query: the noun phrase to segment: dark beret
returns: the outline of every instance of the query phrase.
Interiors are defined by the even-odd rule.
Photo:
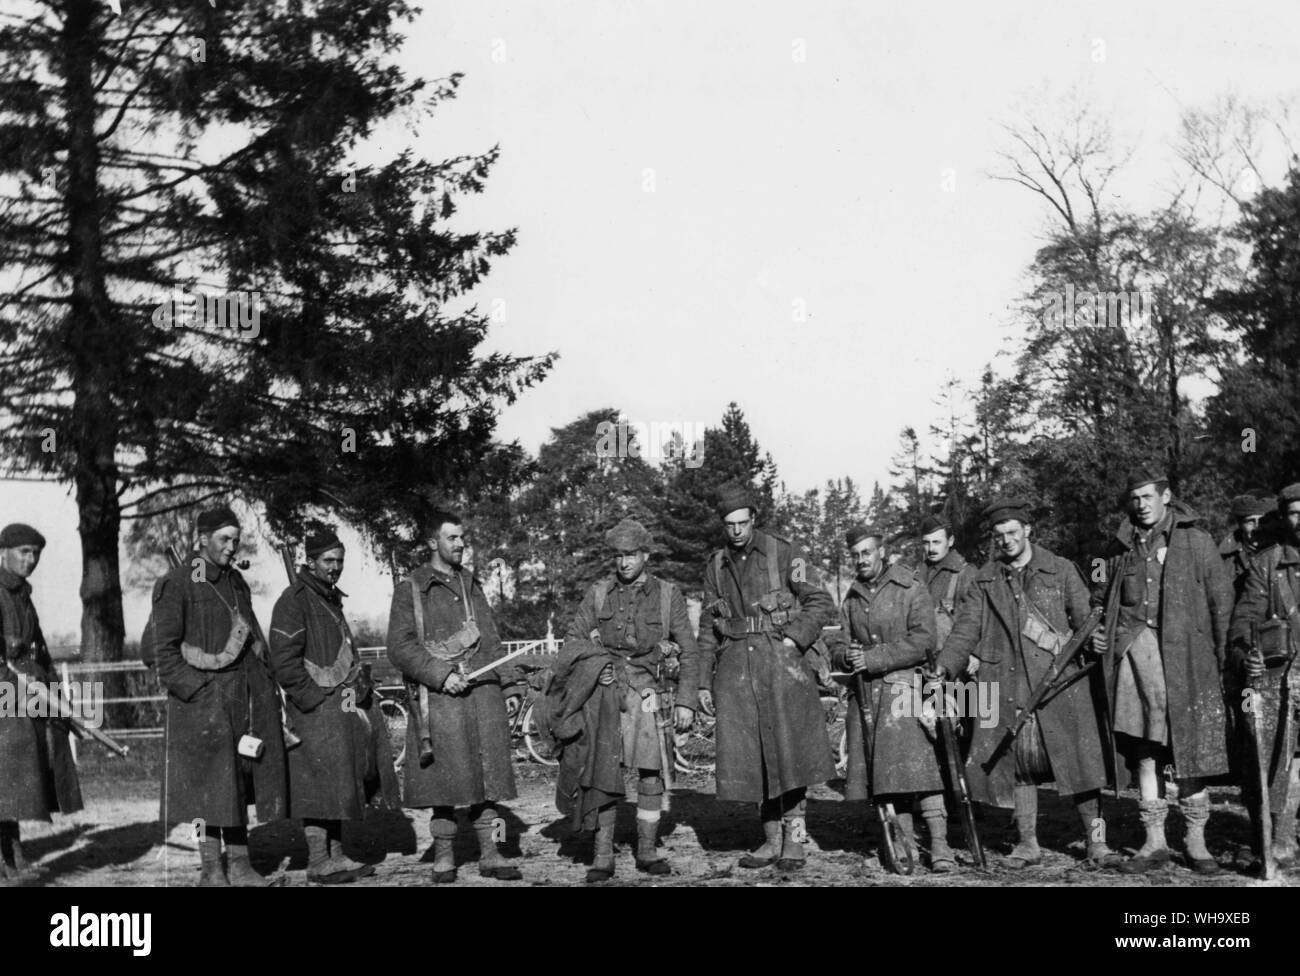
[[[12,523],[0,530],[0,548],[14,548],[24,546],[33,545],[43,548],[46,544],[46,540],[43,535],[34,528],[26,524],[20,523]]]
[[[653,540],[651,534],[639,521],[629,518],[625,518],[605,534],[606,544],[613,549],[625,552],[636,550],[649,549]]]
[[[326,525],[316,525],[308,534],[305,544],[305,552],[308,559],[313,559],[333,549],[344,547],[337,535],[337,530],[334,526]]]
[[[949,534],[953,534],[950,526],[945,520],[933,515],[924,518],[921,522],[918,529],[918,534],[922,536],[931,534],[941,529]]]
[[[719,491],[716,509],[719,516],[723,518],[733,512],[745,507],[755,512],[757,507],[754,502],[751,491],[746,487],[738,485],[729,485]]]
[[[1028,499],[1018,496],[997,498],[985,506],[982,513],[985,521],[990,527],[1000,522],[1013,519],[1019,521],[1023,524],[1030,524],[1034,521],[1031,513],[1032,505]]]
[[[1126,491],[1132,491],[1150,484],[1167,483],[1168,479],[1166,474],[1161,468],[1153,466],[1148,466],[1135,469],[1129,472],[1126,484]]]
[[[1281,489],[1278,498],[1279,506],[1284,506],[1294,501],[1300,501],[1300,483],[1294,483]]]
[[[199,515],[197,521],[197,528],[199,533],[204,534],[214,532],[227,526],[240,527],[238,518],[230,508],[224,506],[220,506],[206,510]]]
[[[846,543],[849,548],[853,548],[865,538],[872,537],[883,540],[883,533],[879,528],[863,524],[858,524],[849,529],[846,533],[845,538]]]
[[[1271,498],[1248,493],[1236,496],[1231,500],[1230,511],[1232,516],[1237,519],[1243,519],[1253,517],[1261,517],[1275,507]]]

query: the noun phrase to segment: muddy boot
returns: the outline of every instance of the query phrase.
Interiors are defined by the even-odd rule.
[[[1100,791],[1091,791],[1086,793],[1076,794],[1074,798],[1077,812],[1083,827],[1086,847],[1084,860],[1086,866],[1094,868],[1116,868],[1125,860],[1108,845],[1106,822],[1101,816]]]
[[[212,833],[207,833],[199,840],[200,866],[200,874],[198,885],[202,887],[215,886],[231,886],[221,864],[221,841],[214,828]]]
[[[591,868],[586,872],[586,883],[598,883],[611,879],[614,874],[614,834],[616,819],[616,804],[609,804],[598,811],[597,827],[594,840],[594,854]]]
[[[516,865],[500,854],[495,835],[498,829],[497,811],[494,806],[488,804],[470,811],[480,849],[479,872],[481,876],[504,881],[522,881],[522,873]],[[503,831],[504,822],[500,825]]]
[[[800,870],[805,866],[806,858],[803,846],[807,839],[805,814],[806,803],[800,790],[800,797],[797,802],[790,803],[790,794],[786,794],[785,805],[781,823],[782,829],[782,841],[779,858],[776,863],[777,870],[783,872]]]
[[[343,821],[334,820],[328,822],[327,827],[328,831],[329,855],[330,860],[345,870],[353,873],[355,878],[359,879],[372,876],[375,872],[375,865],[356,861],[345,854],[343,846]]]
[[[270,883],[252,867],[249,855],[246,828],[223,828],[222,833],[226,851],[226,871],[228,880],[232,886],[243,887],[267,887]]]
[[[765,841],[759,848],[742,856],[738,863],[739,867],[749,869],[760,869],[774,864],[780,855],[782,848],[782,824],[779,800],[765,800],[760,806],[760,814]]]
[[[1293,762],[1292,778],[1289,783],[1284,809],[1272,813],[1273,834],[1272,839],[1273,857],[1278,867],[1289,867],[1296,861],[1297,855],[1296,822],[1298,801],[1300,801],[1300,784],[1296,782],[1297,764]]]
[[[433,884],[445,884],[457,881],[457,871],[454,855],[454,842],[457,830],[453,808],[436,807],[429,826],[434,843],[434,860],[431,879]]]
[[[661,816],[661,802],[664,786],[662,778],[656,773],[641,776],[638,784],[636,866],[638,870],[657,876],[671,874],[669,862],[657,851],[658,830]]]
[[[1186,853],[1189,865],[1195,873],[1203,875],[1213,875],[1219,873],[1220,868],[1216,860],[1206,847],[1204,833],[1210,810],[1208,792],[1202,791],[1191,796],[1180,797],[1178,806],[1184,820],[1186,832]]]
[[[1145,832],[1145,839],[1143,844],[1133,857],[1119,865],[1118,869],[1121,873],[1130,874],[1144,873],[1158,869],[1169,862],[1170,856],[1165,835],[1165,825],[1168,809],[1167,800],[1160,798],[1139,800],[1139,816]]]
[[[1018,870],[1041,864],[1042,856],[1036,837],[1038,794],[1036,784],[1019,784],[1014,785],[1014,818],[1018,835],[1018,842],[1009,855],[1001,859],[1001,866],[1013,870]]]
[[[304,829],[309,851],[307,874],[307,880],[313,883],[326,885],[348,883],[355,880],[359,875],[356,869],[350,869],[343,859],[332,856],[329,838],[329,825],[323,821],[304,821]]]
[[[0,822],[0,859],[3,863],[7,880],[20,883],[37,878],[37,872],[28,860],[23,850],[20,840],[20,827],[17,820]]]
[[[920,812],[928,830],[930,841],[929,851],[930,857],[930,870],[936,873],[949,873],[957,869],[956,859],[947,842],[947,831],[948,823],[943,794],[931,794],[920,798],[919,804]]]

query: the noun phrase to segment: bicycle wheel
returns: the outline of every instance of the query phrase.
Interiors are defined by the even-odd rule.
[[[554,757],[553,751],[549,743],[540,734],[535,719],[535,703],[529,703],[524,711],[521,725],[521,729],[526,749],[533,760],[543,765],[554,766],[558,765],[558,759]]]
[[[677,772],[684,774],[710,774],[715,771],[716,763],[715,734],[716,719],[699,711],[696,717],[695,724],[689,732],[676,734],[674,738],[674,766]]]
[[[403,705],[395,699],[381,698],[379,704],[379,709],[387,724],[390,740],[393,747],[393,758],[394,768],[400,773],[403,766],[406,749],[407,712]]]

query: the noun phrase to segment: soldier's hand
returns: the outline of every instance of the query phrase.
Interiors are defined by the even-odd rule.
[[[707,689],[699,689],[698,698],[701,709],[705,714],[711,716],[715,715],[715,707],[713,697],[711,691]]]
[[[977,657],[971,656],[966,667],[966,672],[972,679],[977,674],[981,663]]]
[[[785,637],[783,640],[783,644],[787,647],[793,650],[798,650],[798,646],[791,638]]]
[[[1108,647],[1108,641],[1105,634],[1099,629],[1092,634],[1091,643],[1092,650],[1095,654],[1102,655],[1106,654]]]
[[[865,648],[858,646],[851,646],[845,654],[845,661],[853,672],[860,671],[865,668]]]
[[[1262,652],[1258,649],[1254,649],[1247,653],[1244,659],[1244,673],[1248,681],[1253,683],[1263,677],[1265,668]]]
[[[457,671],[453,671],[445,680],[441,690],[445,693],[456,695],[461,694],[469,689],[469,683],[463,674]]]
[[[615,677],[614,669],[612,664],[607,664],[602,668],[597,682],[602,686],[608,686],[614,683]]]
[[[694,721],[694,710],[685,706],[677,705],[674,710],[675,726],[677,732],[686,732],[690,730]]]

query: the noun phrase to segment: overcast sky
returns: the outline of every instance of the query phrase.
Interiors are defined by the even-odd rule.
[[[464,228],[519,228],[519,243],[472,296],[482,309],[503,312],[488,347],[518,353],[561,352],[551,377],[502,414],[501,435],[535,451],[551,430],[598,406],[620,406],[632,420],[716,423],[729,400],[737,400],[791,490],[803,491],[837,475],[884,482],[901,426],[925,429],[935,417],[931,402],[946,375],[972,381],[1016,325],[1010,310],[1048,215],[1029,191],[985,178],[1004,142],[998,124],[1077,88],[1137,153],[1115,188],[1131,208],[1160,205],[1173,185],[1173,147],[1182,108],[1205,108],[1227,93],[1264,100],[1295,93],[1300,4],[1277,2],[916,3],[598,2],[427,2],[401,61],[410,72],[430,77],[464,71],[462,90],[413,141],[431,159],[503,148],[483,196],[461,202]],[[0,484],[5,516],[37,523],[52,544],[32,583],[47,632],[72,634],[78,626],[80,566],[75,507],[61,487]],[[385,614],[392,581],[353,562],[342,581],[354,619]],[[368,152],[389,156],[413,140],[405,126],[391,126]],[[146,593],[127,599],[128,637],[138,637],[148,608]],[[276,585],[278,562],[250,574]]]

